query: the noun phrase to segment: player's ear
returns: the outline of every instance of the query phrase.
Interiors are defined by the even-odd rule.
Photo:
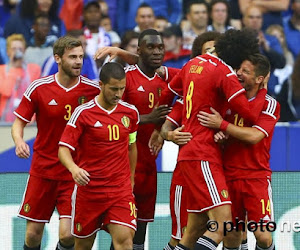
[[[54,58],[57,64],[59,64],[61,62],[61,58],[56,54],[55,53]]]
[[[101,90],[104,84],[100,79],[99,81],[100,88]]]

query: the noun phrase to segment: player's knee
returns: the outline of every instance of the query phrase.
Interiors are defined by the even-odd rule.
[[[116,238],[114,243],[114,247],[116,250],[119,249],[129,250],[133,248],[133,243],[132,236],[130,234],[126,234],[121,237]]]
[[[25,239],[26,245],[31,246],[36,246],[40,244],[42,239],[43,231],[35,230],[27,230],[26,233]]]
[[[66,246],[70,246],[74,244],[74,238],[71,234],[71,233],[66,230],[67,231],[61,232],[59,234],[59,239],[62,244]]]
[[[263,248],[268,248],[272,243],[272,236],[270,232],[264,231],[266,232],[257,231],[255,234],[256,239],[258,246],[262,247]]]

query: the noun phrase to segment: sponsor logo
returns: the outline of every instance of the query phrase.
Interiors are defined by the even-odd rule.
[[[48,105],[53,106],[58,105],[56,101],[54,100],[56,99],[52,99],[48,104]]]

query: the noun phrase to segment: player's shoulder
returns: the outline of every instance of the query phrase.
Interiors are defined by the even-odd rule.
[[[27,99],[31,100],[30,98],[32,94],[33,93],[41,87],[46,86],[50,86],[48,85],[55,82],[55,78],[54,75],[50,75],[50,76],[43,77],[35,80],[32,82],[31,83],[25,92],[24,95]]]
[[[138,72],[138,68],[137,65],[130,65],[124,68],[126,74],[127,73],[133,74],[137,72]]]
[[[130,104],[122,100],[121,101],[120,99],[119,104],[123,109],[126,109],[130,111],[131,112],[136,112],[137,114],[139,113],[138,110],[135,105]]]
[[[80,105],[76,107],[68,123],[70,126],[75,125],[76,122],[80,115],[82,115],[86,112],[87,112],[96,106],[95,99],[93,99],[88,102]]]
[[[99,89],[100,89],[100,87],[98,83],[98,82],[91,80],[88,78],[81,75],[80,78],[81,83],[86,85],[87,86],[93,87]]]
[[[265,99],[264,107],[263,109],[263,113],[269,115],[275,119],[277,119],[276,116],[277,115],[279,114],[280,110],[280,105],[278,101],[270,95],[266,94]]]

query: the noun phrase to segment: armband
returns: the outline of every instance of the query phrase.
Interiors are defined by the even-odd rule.
[[[226,131],[227,128],[229,124],[230,123],[224,120],[223,119],[220,126],[220,130],[225,131]]]
[[[129,134],[129,144],[135,143],[136,141],[137,131],[134,132]]]

